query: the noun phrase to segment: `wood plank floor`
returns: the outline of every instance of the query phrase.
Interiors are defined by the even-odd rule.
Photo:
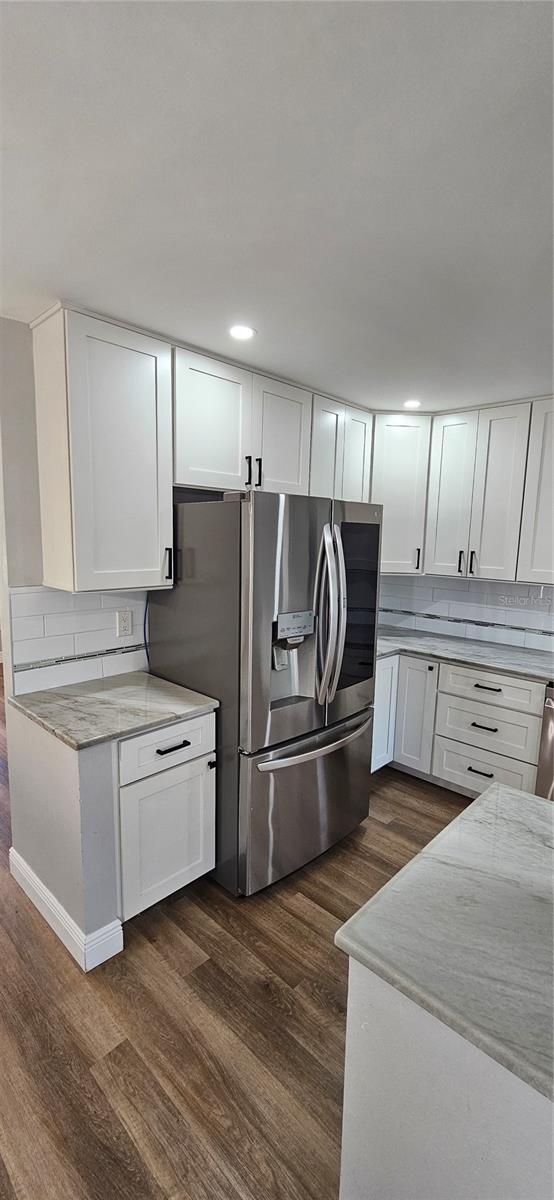
[[[9,803],[3,707],[0,709],[0,1197],[15,1200],[337,1200],[338,1193],[347,960],[332,944],[336,929],[467,804],[461,797],[385,768],[372,781],[371,815],[353,835],[311,865],[256,898],[235,900],[208,879],[200,881],[125,925],[125,952],[85,977],[9,875]]]

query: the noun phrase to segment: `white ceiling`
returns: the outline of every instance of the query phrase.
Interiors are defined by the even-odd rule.
[[[548,393],[552,387],[551,5],[546,3],[431,2],[155,3],[2,3],[3,281],[3,313],[27,322],[60,297],[374,408],[396,407],[409,397],[420,397],[424,409],[435,410]],[[260,332],[248,346],[231,341],[227,327],[236,320],[251,322]]]

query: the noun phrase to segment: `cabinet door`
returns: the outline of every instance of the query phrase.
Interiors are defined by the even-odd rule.
[[[175,349],[175,484],[214,488],[220,490],[244,489],[253,471],[252,459],[248,464],[247,456],[252,456],[252,376],[250,372],[183,349]]]
[[[373,464],[372,501],[383,505],[381,573],[421,573],[423,569],[423,553],[425,526],[425,515],[431,424],[430,416],[391,413],[376,415]]]
[[[254,486],[261,486],[267,491],[308,495],[309,480],[312,398],[311,392],[256,375],[253,384],[253,422]]]
[[[554,400],[548,399],[534,402],[532,406],[531,431],[524,493],[523,512],[516,579],[521,582],[554,584]]]
[[[431,450],[425,556],[425,573],[441,575],[467,575],[468,551],[478,418],[476,410],[467,413],[438,416],[433,419]]]
[[[401,655],[399,669],[397,698],[394,761],[429,775],[431,769],[431,764],[438,671],[437,664],[419,658]]]
[[[468,575],[482,578],[515,580],[531,405],[526,403],[481,410],[479,416],[469,548]]]
[[[74,590],[150,588],[171,582],[172,494],[171,346],[88,316],[70,312],[66,314],[67,377],[74,554]]]
[[[208,765],[214,758],[207,756],[119,789],[120,807],[121,866],[122,888],[122,919],[126,920],[212,869],[215,864],[215,771]]]
[[[373,419],[372,414],[345,405],[344,445],[342,489],[342,500],[368,502],[370,495],[371,453],[372,445]]]
[[[391,656],[377,660],[375,679],[374,714],[371,771],[375,771],[393,759],[394,755],[395,726],[399,656]]]
[[[340,499],[342,495],[342,487],[344,448],[345,407],[343,403],[314,395],[313,406],[310,482],[310,495]]]

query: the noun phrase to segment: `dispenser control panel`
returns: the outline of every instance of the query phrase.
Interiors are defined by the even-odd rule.
[[[314,615],[313,611],[302,611],[304,612],[280,613],[277,617],[277,636],[278,640],[285,639],[302,638],[313,633],[314,629]]]

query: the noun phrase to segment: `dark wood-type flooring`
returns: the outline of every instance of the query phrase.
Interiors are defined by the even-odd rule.
[[[85,976],[8,873],[9,799],[3,707],[0,747],[0,1198],[11,1200],[337,1200],[339,1173],[347,960],[332,944],[336,929],[466,805],[461,797],[385,768],[372,779],[371,815],[353,835],[309,866],[255,898],[235,900],[210,880],[201,880],[125,925],[125,952]]]

